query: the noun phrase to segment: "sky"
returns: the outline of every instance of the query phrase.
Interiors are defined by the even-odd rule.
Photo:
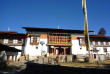
[[[20,33],[26,33],[26,31],[21,27],[29,27],[46,28],[53,28],[57,29],[58,25],[59,27],[59,29],[63,29],[80,30],[84,30],[84,17],[82,7],[82,0],[0,0],[0,31],[8,31],[8,26],[10,29],[10,31],[16,31]],[[88,30],[95,31],[96,35],[100,29],[100,28],[104,28],[106,31],[106,36],[110,36],[110,0],[86,0],[87,10],[88,26]]]

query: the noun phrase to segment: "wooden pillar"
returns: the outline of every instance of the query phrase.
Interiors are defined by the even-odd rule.
[[[54,47],[54,56],[56,53],[56,49]]]
[[[12,55],[12,64],[14,61],[14,55]]]
[[[17,55],[15,55],[15,62],[17,62]]]
[[[10,56],[8,54],[7,59],[8,65],[10,62]]]
[[[72,50],[71,52],[71,46],[69,50],[70,50],[70,56],[72,53],[71,54]]]
[[[66,55],[66,48],[64,48],[64,55]]]
[[[63,51],[64,55],[66,55],[66,49],[69,47],[60,47],[64,49],[64,53]]]
[[[58,47],[54,47],[54,55],[56,55],[56,48],[60,48]]]

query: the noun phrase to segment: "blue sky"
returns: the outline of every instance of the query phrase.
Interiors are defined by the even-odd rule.
[[[16,31],[22,33],[26,33],[26,31],[20,27],[31,27],[48,28],[57,28],[58,24],[60,28],[61,29],[65,29],[80,30],[84,30],[84,17],[82,7],[82,0],[0,0],[0,31],[7,31],[8,29],[8,27],[10,27],[10,31]],[[87,0],[87,12],[88,20],[89,30],[92,30],[96,32],[96,34],[98,33],[99,29],[103,27],[107,32],[106,36],[110,36],[110,0]]]

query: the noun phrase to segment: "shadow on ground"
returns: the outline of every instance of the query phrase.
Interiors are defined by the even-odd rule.
[[[20,63],[14,64],[16,63],[8,65],[4,62],[3,62],[1,63],[0,64],[0,74],[14,74],[19,72],[23,70],[24,68],[25,70],[25,64],[24,63]]]
[[[25,74],[23,73],[28,74],[54,74],[52,73],[57,74],[110,74],[110,69],[106,69],[102,68],[104,69],[100,68],[102,69],[98,68],[83,68],[69,67],[57,65],[49,65],[43,64],[31,63],[27,63],[27,66],[24,72],[23,70],[17,73],[20,74]],[[104,66],[107,67],[109,66]]]
[[[15,65],[16,64],[12,65],[8,65],[10,66],[6,65],[5,67],[0,67],[0,74],[110,74],[110,64],[103,64],[103,66],[99,66],[101,65],[95,67],[93,66],[85,66],[85,68],[79,68],[73,67],[69,67],[57,65],[48,65],[44,64],[32,63],[27,63],[26,66],[27,64],[26,68],[24,68],[24,64],[20,64],[22,63]]]

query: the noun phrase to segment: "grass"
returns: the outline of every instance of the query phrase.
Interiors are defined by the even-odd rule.
[[[95,68],[99,67],[103,68],[102,67],[106,68],[104,67],[109,68],[110,68],[110,59],[108,60],[102,61],[90,63],[81,62],[77,62],[65,63],[56,63],[55,65],[65,66],[74,67],[88,67],[86,68],[91,67],[95,67]]]

